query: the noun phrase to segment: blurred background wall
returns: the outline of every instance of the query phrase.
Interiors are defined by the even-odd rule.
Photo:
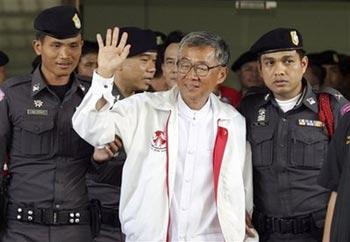
[[[199,30],[213,31],[221,35],[231,47],[232,61],[242,53],[247,50],[256,39],[265,32],[276,27],[295,27],[303,34],[305,49],[310,52],[333,49],[341,53],[350,54],[350,1],[329,1],[297,0],[293,1],[277,0],[277,7],[269,10],[263,9],[235,9],[236,1],[230,0],[70,0],[63,1],[57,0],[0,0],[0,49],[8,53],[10,60],[8,71],[10,75],[27,73],[30,69],[30,64],[34,56],[31,46],[31,42],[34,36],[32,28],[33,18],[41,9],[63,3],[80,6],[84,24],[84,35],[86,39],[94,40],[96,33],[105,31],[107,27],[116,26],[137,26],[167,33],[177,29],[187,32]]]

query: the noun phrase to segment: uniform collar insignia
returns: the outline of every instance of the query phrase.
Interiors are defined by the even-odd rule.
[[[40,83],[35,83],[32,87],[32,91],[35,92],[39,91],[40,89]]]
[[[306,100],[310,105],[314,105],[316,102],[314,98],[312,97],[308,98]]]
[[[83,84],[79,84],[79,88],[85,93],[86,89],[84,85]]]

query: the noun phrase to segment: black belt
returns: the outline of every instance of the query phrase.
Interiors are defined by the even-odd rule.
[[[101,224],[104,224],[109,226],[114,227],[120,228],[121,227],[119,219],[119,214],[118,209],[111,209],[103,207],[101,209]]]
[[[254,210],[253,217],[253,224],[259,233],[263,234],[278,233],[285,234],[290,233],[295,234],[299,234],[312,232],[315,227],[313,218],[311,214],[304,216],[289,217],[285,218],[281,217],[270,217],[264,214]]]
[[[7,210],[7,217],[8,219],[31,223],[46,225],[90,225],[90,212],[88,207],[81,208],[60,210],[48,208],[36,208],[28,206],[24,206],[9,204]]]

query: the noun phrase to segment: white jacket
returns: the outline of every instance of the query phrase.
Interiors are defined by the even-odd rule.
[[[73,116],[73,127],[78,134],[93,146],[102,146],[113,141],[116,135],[121,137],[127,156],[123,170],[120,203],[120,219],[123,233],[126,233],[126,241],[167,241],[170,202],[174,191],[174,182],[177,158],[178,140],[178,123],[177,96],[179,92],[176,87],[169,91],[163,92],[138,94],[114,103],[114,98],[111,94],[113,79],[104,79],[95,73],[93,79],[92,86]],[[246,150],[246,131],[244,118],[232,107],[221,102],[215,95],[211,94],[210,98],[212,103],[215,127],[212,128],[217,131],[213,155],[213,167],[214,184],[219,222],[225,241],[239,242],[245,239],[245,210],[252,210],[252,174],[250,150]],[[98,111],[95,108],[96,103],[103,95],[108,102],[102,110]]]

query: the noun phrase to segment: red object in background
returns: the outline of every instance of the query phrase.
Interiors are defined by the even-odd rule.
[[[242,98],[242,93],[233,88],[221,85],[220,84],[218,88],[219,92],[219,96],[221,101],[228,103],[237,108]]]

